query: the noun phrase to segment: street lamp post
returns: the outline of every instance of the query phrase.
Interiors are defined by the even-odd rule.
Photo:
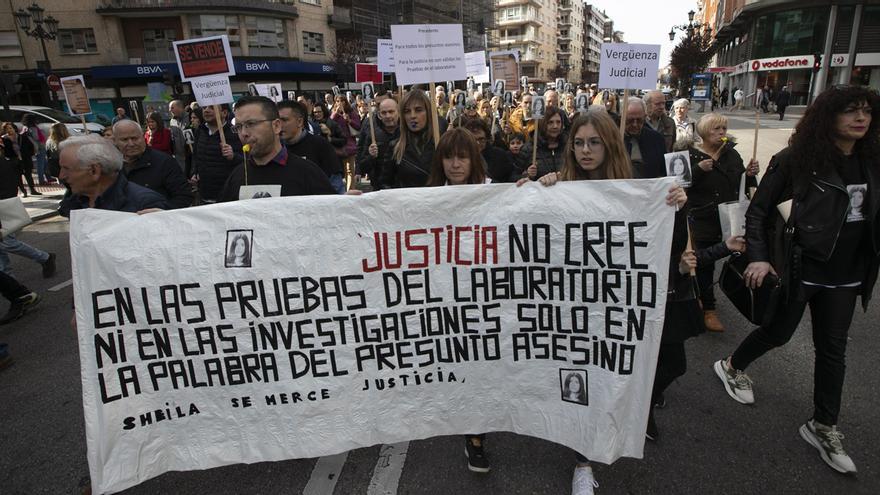
[[[688,12],[688,22],[685,24],[672,26],[669,35],[670,41],[675,41],[677,30],[686,34],[686,41],[690,44],[697,42],[701,51],[705,51],[706,47],[704,43],[705,39],[711,38],[712,28],[698,21],[694,21],[695,12],[692,10]],[[689,88],[690,82],[684,80],[685,87]],[[701,101],[702,105],[705,106],[705,101]],[[681,80],[679,83],[681,89]]]
[[[14,15],[18,26],[26,35],[40,40],[43,55],[43,59],[42,63],[38,62],[38,69],[42,70],[44,74],[43,79],[45,89],[51,100],[55,102],[54,92],[50,91],[46,82],[46,78],[51,72],[51,65],[49,59],[45,41],[47,40],[55,40],[57,37],[57,31],[59,22],[51,15],[44,17],[45,9],[35,2],[26,9],[19,9]]]

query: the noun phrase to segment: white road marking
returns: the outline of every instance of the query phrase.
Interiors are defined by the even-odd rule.
[[[68,279],[67,281],[63,282],[52,287],[48,289],[49,291],[54,292],[58,291],[71,285],[72,285],[72,279]]]
[[[399,482],[405,462],[409,444],[409,442],[402,442],[400,443],[383,445],[380,449],[379,458],[376,465],[367,491],[367,495],[396,495],[398,488]]]
[[[309,480],[301,495],[332,495],[347,458],[348,452],[335,455],[323,457],[319,458],[314,467]]]

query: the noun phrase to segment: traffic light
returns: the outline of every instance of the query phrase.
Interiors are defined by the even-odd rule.
[[[813,72],[819,72],[821,68],[822,64],[822,54],[818,53],[815,53],[814,56]]]

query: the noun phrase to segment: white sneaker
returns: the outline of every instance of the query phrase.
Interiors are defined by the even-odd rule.
[[[728,394],[735,400],[743,404],[755,404],[752,385],[752,381],[745,372],[733,369],[728,364],[726,359],[722,359],[714,363],[713,367],[717,375],[722,382]]]
[[[819,452],[822,459],[831,467],[837,471],[843,473],[854,473],[857,471],[853,462],[843,448],[841,440],[845,437],[842,433],[838,431],[836,426],[826,426],[816,422],[812,419],[800,427],[799,431],[802,438],[816,448]]]
[[[572,495],[594,495],[594,488],[599,486],[593,475],[592,468],[589,466],[579,466],[575,468],[572,483]]]

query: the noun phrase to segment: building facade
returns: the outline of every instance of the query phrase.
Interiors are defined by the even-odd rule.
[[[582,72],[584,57],[584,23],[585,19],[584,12],[586,4],[582,0],[560,0],[558,8],[557,26],[558,32],[557,64],[567,81],[581,82]]]
[[[233,92],[245,93],[249,82],[280,82],[284,90],[326,90],[336,82],[337,76],[332,61],[336,40],[334,23],[340,23],[340,12],[330,0],[91,0],[75,2],[64,0],[38,0],[45,12],[59,20],[56,40],[45,41],[52,73],[61,76],[81,74],[85,77],[95,112],[112,115],[114,107],[126,100],[144,101],[159,98],[165,73],[178,74],[171,43],[177,40],[225,34],[229,37],[237,74],[231,78]],[[44,79],[46,75],[40,41],[27,36],[16,23],[13,12],[30,4],[32,0],[15,0],[0,5],[0,65],[4,72],[18,77],[18,92],[11,97],[12,104],[47,104]],[[184,92],[189,94],[189,84],[183,84]]]
[[[558,0],[495,0],[495,31],[498,43],[494,48],[502,50],[519,50],[522,75],[534,82],[545,82],[551,79],[557,65],[557,30]]]
[[[715,6],[706,0],[702,21],[713,27],[715,56],[712,69],[721,73],[721,86],[731,88],[737,87],[752,95],[758,87],[780,88],[790,81],[793,85],[793,104],[805,104],[831,84],[857,84],[880,88],[880,4],[872,1],[764,0],[715,0]],[[813,71],[817,55],[820,63],[820,71]]]
[[[586,4],[584,10],[583,37],[584,41],[583,58],[583,83],[590,84],[598,83],[601,44],[605,41],[606,24],[611,22],[607,15],[595,5]]]

